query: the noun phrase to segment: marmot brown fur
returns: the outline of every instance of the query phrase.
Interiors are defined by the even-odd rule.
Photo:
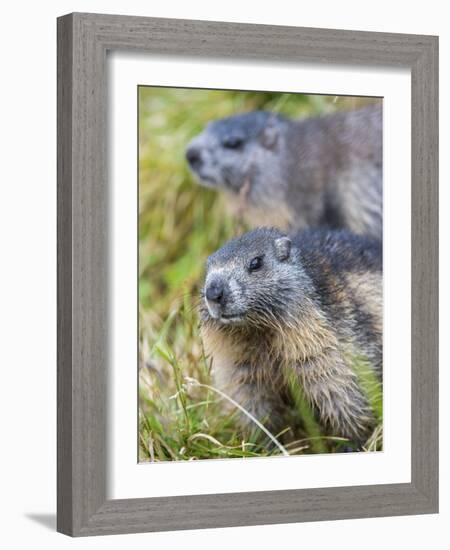
[[[273,113],[259,111],[242,114],[211,122],[204,131],[190,142],[186,154],[191,169],[203,185],[224,191],[233,210],[253,227],[261,225],[272,225],[283,230],[291,230],[322,226],[347,229],[358,234],[365,234],[381,239],[382,235],[382,112],[381,103],[362,109],[295,121]]]
[[[259,228],[229,242],[208,259],[200,314],[202,337],[207,355],[211,357],[215,384],[274,431],[284,427],[285,414],[292,405],[289,395],[288,380],[291,375],[300,383],[304,393],[330,434],[348,438],[359,444],[365,441],[373,427],[374,416],[354,369],[354,361],[363,359],[381,380],[382,368],[382,255],[380,241],[353,235],[345,231],[309,230],[289,237],[275,229]]]

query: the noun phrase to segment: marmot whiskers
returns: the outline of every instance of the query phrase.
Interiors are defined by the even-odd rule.
[[[275,229],[259,228],[229,242],[208,259],[200,314],[202,336],[206,352],[212,359],[212,366],[216,384],[254,415],[275,430],[283,427],[283,418],[291,405],[287,378],[294,376],[311,404],[317,411],[323,424],[332,435],[345,437],[362,444],[373,426],[374,416],[365,394],[361,388],[353,367],[355,360],[363,358],[380,379],[382,371],[382,254],[380,241],[353,235],[345,231],[309,230],[289,237]]]

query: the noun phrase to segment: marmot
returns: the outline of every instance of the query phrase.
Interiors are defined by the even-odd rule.
[[[212,369],[216,385],[273,430],[282,429],[284,416],[291,406],[288,384],[289,376],[294,376],[327,432],[335,436],[343,436],[360,445],[365,442],[374,426],[374,415],[353,368],[355,361],[364,360],[380,383],[382,374],[382,253],[380,241],[345,231],[309,230],[289,236],[274,228],[259,228],[231,241],[208,258],[200,310],[201,332],[207,356],[212,357]]]
[[[242,216],[251,227],[272,225],[283,230],[291,230],[322,226],[347,229],[357,234],[364,234],[382,239],[382,112],[381,103],[361,109],[301,120],[291,120],[270,112],[256,111],[211,122],[202,133],[193,139],[187,147],[186,156],[192,170],[202,185],[225,191],[233,211]]]

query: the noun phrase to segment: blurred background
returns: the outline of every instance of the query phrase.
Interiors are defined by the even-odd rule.
[[[139,377],[140,427],[139,460],[147,461],[264,456],[280,454],[280,448],[266,445],[256,433],[254,439],[244,440],[236,425],[236,413],[224,413],[224,397],[217,393],[210,376],[210,365],[203,353],[198,327],[196,308],[206,257],[243,229],[228,215],[220,193],[199,186],[190,174],[185,158],[185,146],[211,120],[257,109],[277,112],[292,118],[302,118],[358,108],[377,101],[373,98],[256,92],[139,87]],[[298,396],[298,410],[292,423],[301,427],[294,432],[290,426],[275,436],[282,438],[289,454],[338,452],[346,442],[338,438],[324,438],[307,404]],[[375,450],[381,447],[381,421],[365,448]],[[381,390],[376,398],[381,400]]]

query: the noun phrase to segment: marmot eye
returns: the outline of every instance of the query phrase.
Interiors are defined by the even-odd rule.
[[[241,147],[242,146],[244,142],[243,138],[242,138],[238,136],[229,136],[224,139],[222,143],[225,148],[233,149],[237,149]]]
[[[249,271],[255,271],[261,268],[263,264],[263,258],[261,257],[254,257],[250,262],[248,266]]]

